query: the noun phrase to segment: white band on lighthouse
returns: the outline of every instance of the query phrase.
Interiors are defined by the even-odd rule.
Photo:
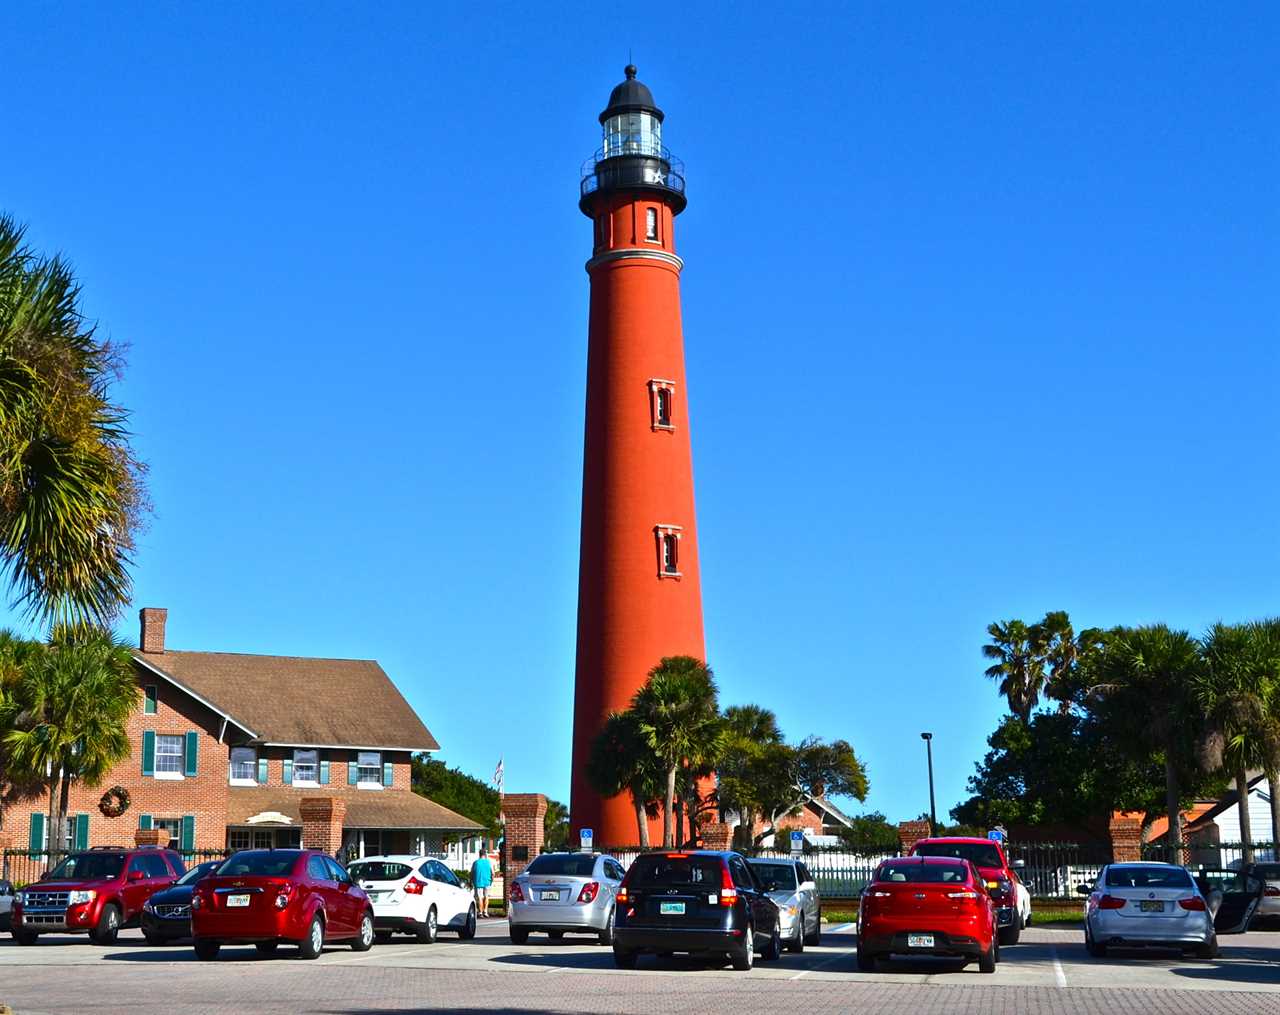
[[[621,248],[608,251],[590,259],[584,266],[589,273],[592,268],[601,264],[613,261],[634,259],[639,260],[655,260],[671,265],[679,272],[683,266],[683,260],[677,255],[664,251],[641,248]]]

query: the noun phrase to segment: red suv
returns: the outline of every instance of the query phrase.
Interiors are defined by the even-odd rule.
[[[875,971],[879,959],[893,954],[959,956],[968,961],[977,960],[982,973],[993,973],[999,958],[999,944],[994,907],[983,877],[969,861],[952,858],[915,856],[882,861],[860,898],[856,965],[861,972]]]
[[[261,955],[273,954],[281,941],[298,944],[302,958],[318,958],[326,941],[348,942],[354,951],[367,951],[374,941],[374,913],[366,892],[355,884],[345,868],[322,852],[296,849],[244,850],[231,856],[217,872],[196,883],[191,903],[191,922],[196,954],[200,960],[214,960],[223,944],[254,944]]]
[[[11,934],[22,945],[33,945],[41,933],[88,933],[92,941],[105,946],[114,942],[121,927],[137,923],[145,903],[153,894],[173,884],[186,871],[180,856],[169,849],[103,847],[71,854],[38,881],[17,893],[12,909]]]
[[[1001,945],[1017,945],[1024,922],[1018,899],[1019,884],[1017,875],[1010,866],[1002,846],[995,840],[972,837],[937,837],[921,839],[911,847],[910,855],[949,857],[967,860],[975,866],[986,881],[986,886],[995,904]],[[1025,919],[1029,920],[1029,909]]]

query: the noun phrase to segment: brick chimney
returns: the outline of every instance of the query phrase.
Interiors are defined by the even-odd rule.
[[[167,608],[142,608],[139,613],[140,619],[140,650],[145,653],[163,653],[165,649],[165,630],[167,618]]]

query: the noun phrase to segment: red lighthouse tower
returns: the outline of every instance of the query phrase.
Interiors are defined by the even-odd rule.
[[[590,827],[598,844],[623,844],[637,840],[636,814],[626,795],[603,800],[587,782],[585,770],[591,744],[610,711],[625,709],[649,672],[665,655],[704,656],[689,422],[681,323],[679,283],[682,262],[675,252],[674,219],[686,206],[683,167],[661,143],[663,114],[630,65],[600,118],[604,144],[583,167],[580,208],[594,223],[594,248],[586,269],[591,280],[572,779],[570,813],[573,832]]]

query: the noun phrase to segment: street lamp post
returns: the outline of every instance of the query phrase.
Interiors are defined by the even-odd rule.
[[[937,828],[932,759],[931,743],[933,735],[931,732],[921,732],[921,737],[926,744],[928,767],[930,810],[930,822],[931,834],[936,834]]]

